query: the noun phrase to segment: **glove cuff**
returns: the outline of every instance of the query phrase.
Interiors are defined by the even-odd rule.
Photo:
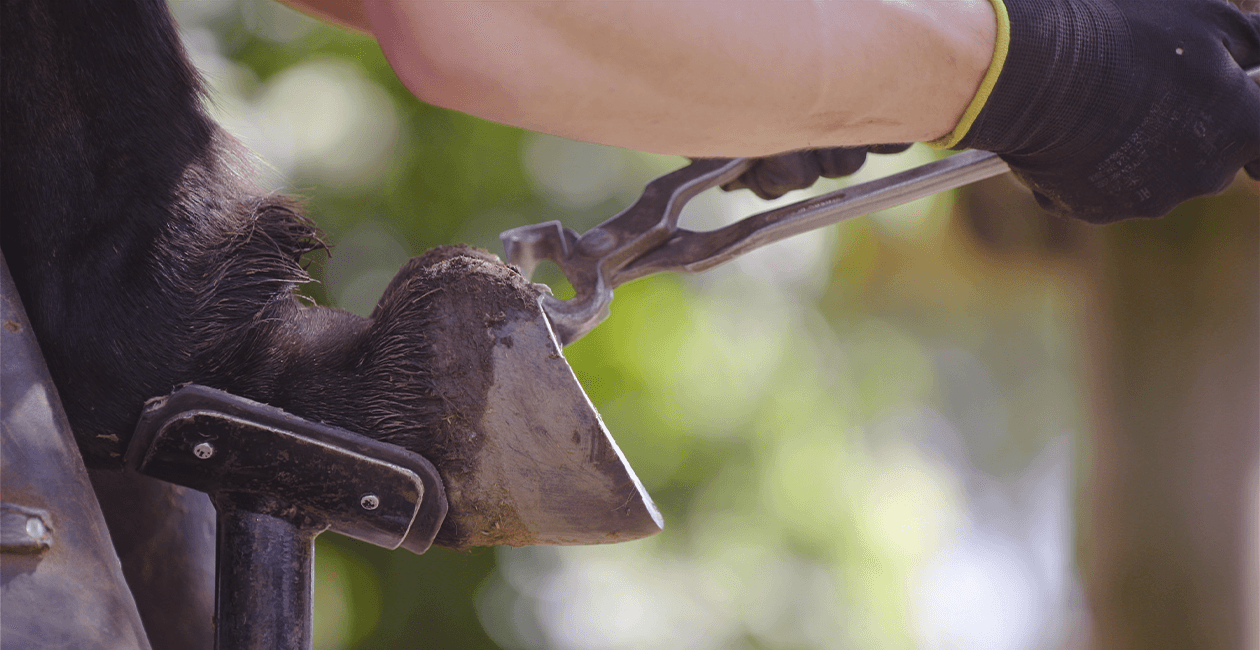
[[[1009,52],[1011,28],[1009,15],[1003,0],[990,0],[996,16],[997,28],[994,53],[988,69],[974,97],[965,110],[959,122],[951,132],[940,138],[927,143],[932,148],[947,149],[957,146],[970,130],[973,124],[988,101],[1004,67]]]
[[[1133,98],[1126,95],[1131,89],[1133,73],[1131,62],[1132,43],[1126,20],[1111,0],[993,0],[995,8],[1001,5],[1006,10],[998,12],[1000,21],[1005,16],[1008,39],[1001,62],[996,55],[982,88],[955,131],[935,145],[954,149],[973,148],[1004,154],[1034,154],[1056,160],[1068,158],[1102,136],[1121,117],[1133,112]],[[990,86],[990,75],[997,78]]]

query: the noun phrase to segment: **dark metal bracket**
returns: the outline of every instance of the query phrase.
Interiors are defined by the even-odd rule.
[[[126,453],[127,464],[142,474],[209,493],[218,513],[217,531],[216,644],[217,648],[310,648],[313,544],[318,533],[329,530],[387,548],[403,547],[420,554],[429,548],[446,515],[447,503],[440,477],[431,463],[415,453],[341,429],[301,419],[278,409],[204,386],[185,385],[166,397],[149,401]]]

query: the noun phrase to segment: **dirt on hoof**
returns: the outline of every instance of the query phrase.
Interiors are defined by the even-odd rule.
[[[380,323],[407,317],[414,328],[407,338],[423,344],[430,392],[427,418],[432,421],[421,434],[391,441],[416,451],[434,463],[442,476],[449,503],[449,511],[436,542],[454,548],[491,545],[584,544],[634,539],[660,531],[660,517],[568,366],[539,303],[542,289],[486,251],[465,246],[445,246],[409,261],[390,285],[373,315]]]

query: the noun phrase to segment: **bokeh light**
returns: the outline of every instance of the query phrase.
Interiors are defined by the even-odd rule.
[[[1086,622],[1075,554],[1076,494],[1087,461],[1082,351],[1075,333],[1079,296],[1052,259],[1003,260],[984,254],[961,220],[958,192],[945,193],[779,243],[701,275],[652,277],[618,288],[610,319],[565,353],[614,436],[665,515],[667,529],[656,538],[607,547],[494,549],[461,554],[435,549],[421,558],[324,535],[317,553],[317,648],[441,647],[580,650],[648,648],[881,648],[1044,650],[1073,647]],[[174,1],[188,48],[209,79],[216,115],[261,158],[277,184],[302,194],[337,248],[315,267],[328,303],[365,315],[405,259],[435,245],[464,241],[498,251],[498,231],[554,218],[581,232],[631,203],[648,179],[686,162],[518,131],[423,105],[402,89],[370,39],[311,21],[267,0],[214,3]],[[702,194],[683,215],[687,228],[713,228],[770,207],[921,164],[943,154],[919,145],[898,156],[873,156],[859,175],[766,203],[746,192]]]

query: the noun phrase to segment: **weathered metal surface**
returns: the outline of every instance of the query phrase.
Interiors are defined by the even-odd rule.
[[[344,430],[299,418],[276,408],[202,386],[188,385],[147,406],[126,456],[128,465],[147,475],[205,492],[217,499],[220,494],[232,494],[234,501],[261,513],[314,522],[339,533],[391,549],[403,545],[417,554],[427,550],[445,515],[446,501],[436,469],[420,455]],[[377,507],[368,510],[361,505],[368,494],[376,497]]]
[[[216,613],[216,648],[223,650],[308,650],[312,647],[313,611],[313,568],[314,538],[322,528],[302,527],[287,519],[249,511],[222,497],[215,500],[218,511]]]
[[[7,504],[47,512],[43,523],[54,541],[40,553],[0,553],[0,610],[4,611],[0,632],[0,647],[7,649],[53,648],[147,650],[149,646],[72,434],[8,270],[0,257],[0,353],[4,362],[0,366],[0,498]]]

